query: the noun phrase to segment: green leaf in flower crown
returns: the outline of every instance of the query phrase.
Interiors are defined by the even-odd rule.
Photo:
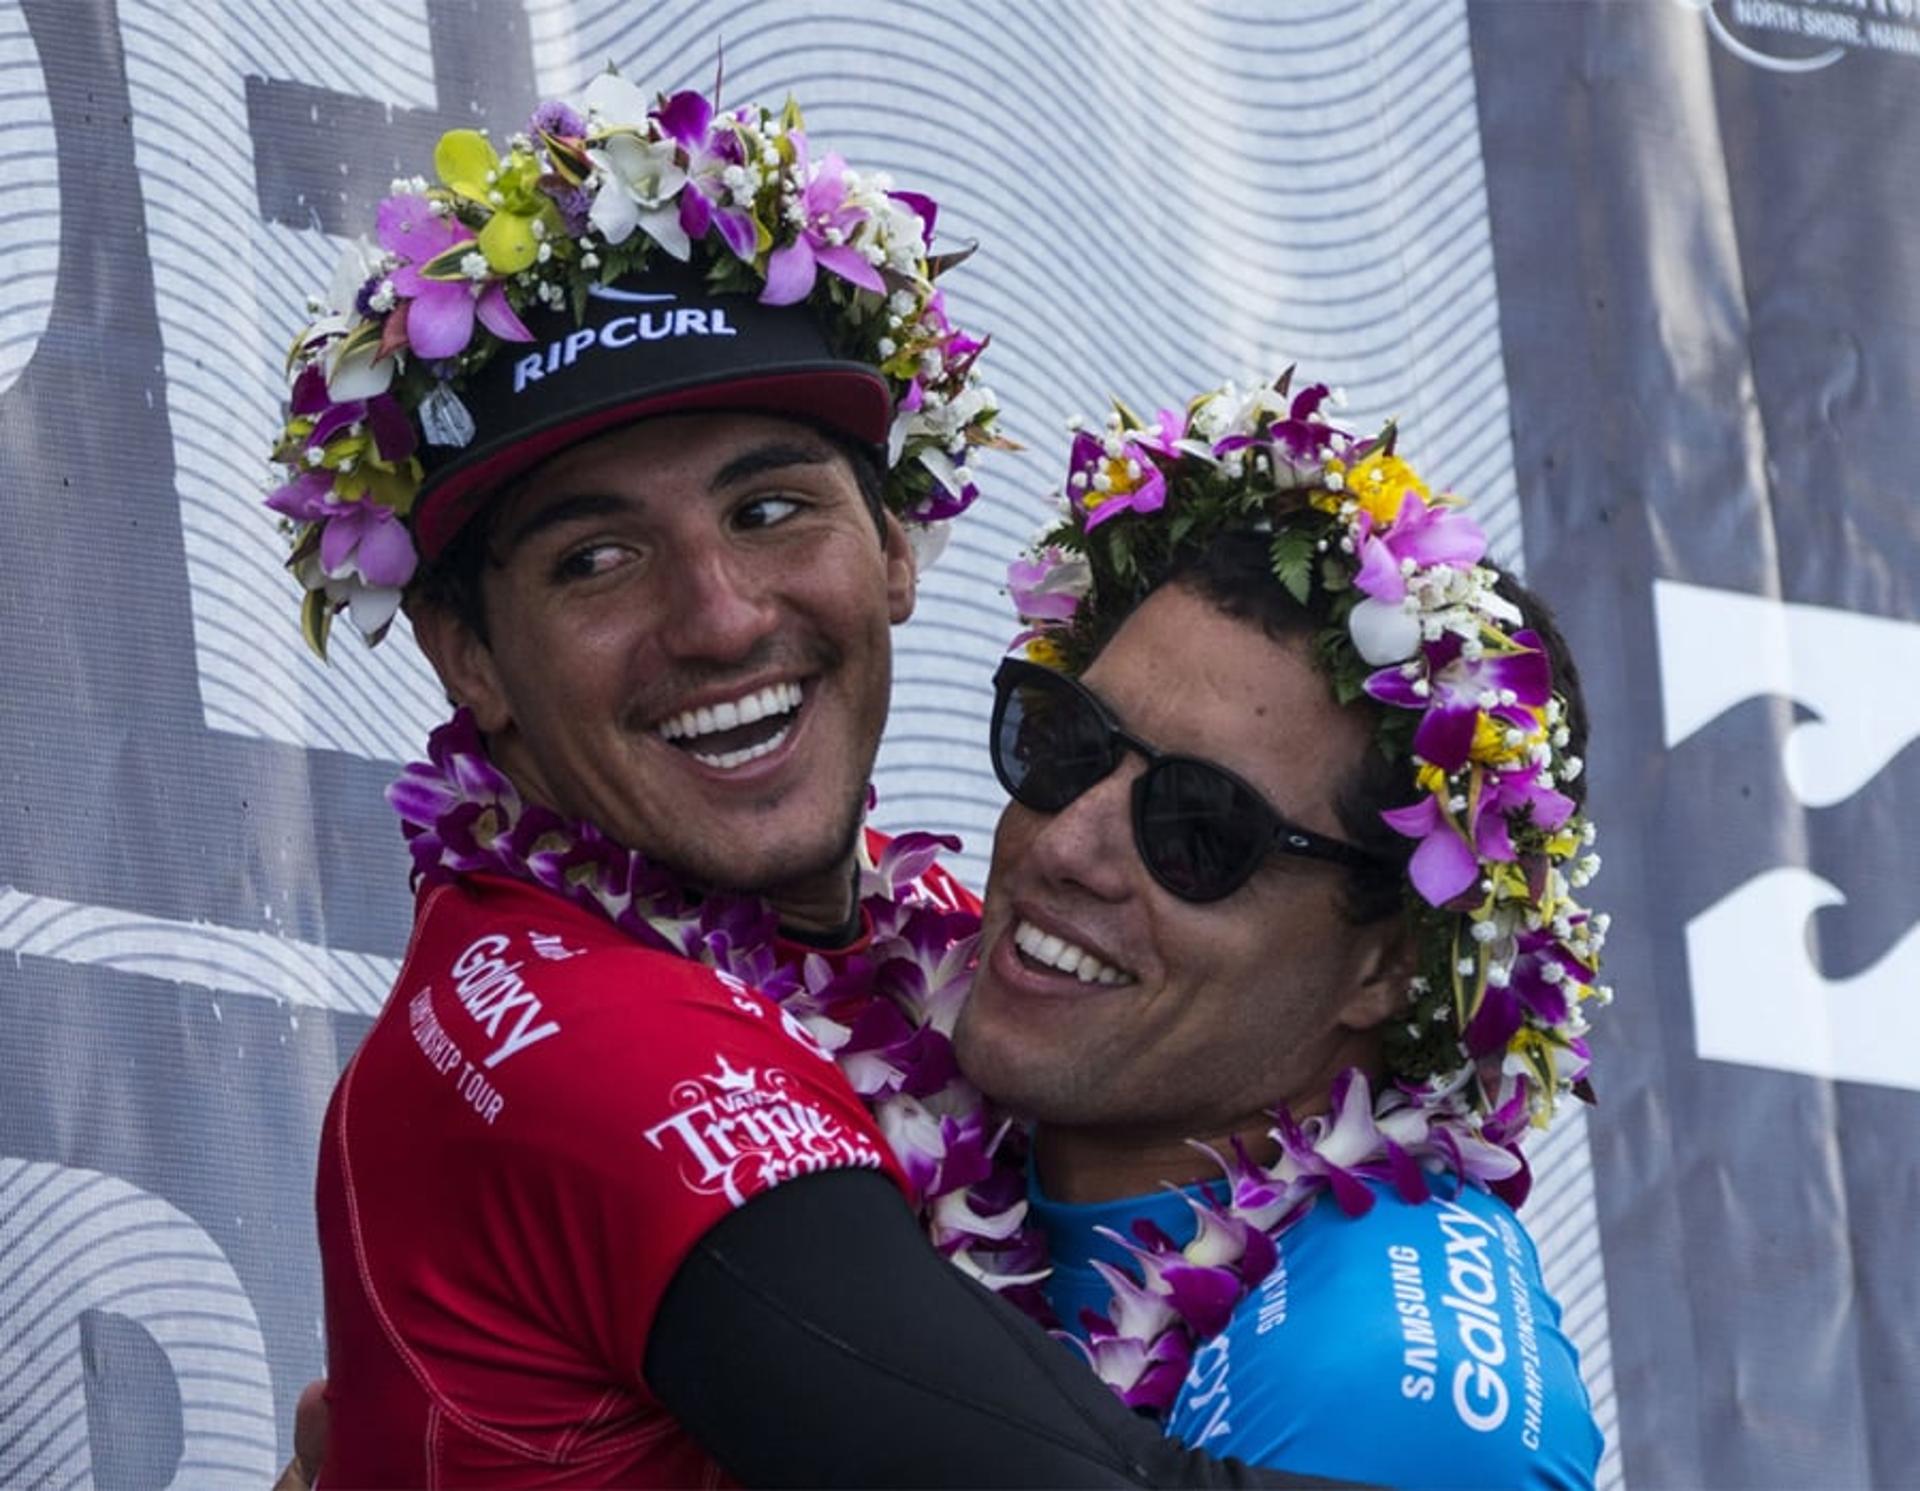
[[[432,281],[447,282],[460,282],[466,280],[467,276],[461,266],[462,261],[470,254],[478,252],[476,244],[472,239],[462,239],[418,266],[418,271],[422,278]]]
[[[293,570],[318,552],[325,524],[316,522],[304,525],[299,532],[286,561],[286,568]]]
[[[326,658],[326,646],[333,618],[333,608],[324,590],[313,590],[306,593],[301,609],[301,632],[309,647],[323,662]]]
[[[341,342],[336,361],[343,361],[378,345],[382,342],[386,318],[361,320]]]
[[[1303,606],[1310,601],[1315,537],[1303,527],[1289,527],[1275,536],[1270,552],[1274,575],[1284,588]]]
[[[977,241],[957,250],[935,255],[929,255],[927,259],[927,273],[929,280],[937,279],[951,269],[971,258],[978,248]]]

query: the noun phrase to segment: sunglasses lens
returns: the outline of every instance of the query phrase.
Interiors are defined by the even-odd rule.
[[[1266,806],[1233,778],[1198,761],[1173,760],[1157,762],[1142,780],[1137,821],[1138,847],[1151,874],[1174,895],[1193,901],[1217,900],[1241,885],[1251,867],[1262,858],[1269,836]]]
[[[992,743],[995,769],[1007,791],[1020,803],[1043,812],[1058,812],[1112,770],[1112,745],[1105,724],[1089,701],[1067,680],[1038,679],[1005,685]]]

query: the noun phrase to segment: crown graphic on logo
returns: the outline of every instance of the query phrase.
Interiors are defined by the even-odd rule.
[[[720,1092],[727,1093],[752,1090],[756,1085],[756,1070],[751,1068],[742,1073],[731,1068],[724,1056],[720,1056],[717,1072],[702,1079],[711,1084]]]

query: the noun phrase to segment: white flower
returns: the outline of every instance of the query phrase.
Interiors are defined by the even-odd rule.
[[[914,561],[916,574],[923,574],[936,563],[946,548],[951,536],[952,522],[940,522],[931,524],[909,523],[904,526]]]
[[[582,95],[583,112],[597,115],[610,125],[639,126],[647,119],[650,105],[647,95],[635,84],[613,72],[603,72],[591,81]]]
[[[1397,603],[1385,602],[1369,596],[1355,606],[1348,619],[1348,626],[1356,649],[1364,661],[1375,667],[1383,667],[1411,657],[1419,645],[1421,628],[1418,617],[1410,614]]]
[[[685,170],[677,163],[677,146],[673,140],[651,141],[626,131],[607,138],[600,149],[587,152],[601,182],[589,214],[590,225],[614,245],[623,242],[639,227],[672,257],[683,262],[690,258],[690,241],[680,223],[678,207],[673,200],[688,181]]]
[[[355,304],[361,287],[374,274],[385,272],[388,258],[363,238],[347,243],[332,276],[326,298],[327,311],[306,330],[302,345],[309,348],[325,341],[324,366],[329,398],[338,403],[371,398],[388,391],[399,360],[395,357],[378,358],[378,344],[366,344],[349,357],[343,353],[352,332],[365,323]]]

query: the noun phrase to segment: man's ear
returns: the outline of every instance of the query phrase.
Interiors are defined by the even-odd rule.
[[[470,708],[482,733],[495,734],[511,723],[511,712],[489,645],[450,608],[410,598],[405,607],[417,641],[429,660],[452,702]]]
[[[899,519],[890,512],[884,518],[882,536],[886,569],[890,620],[897,625],[905,622],[913,613],[917,591],[917,568],[911,544]]]
[[[1399,913],[1353,931],[1361,953],[1356,982],[1338,1011],[1339,1024],[1350,1030],[1367,1032],[1406,1010],[1408,989],[1418,967],[1418,938],[1409,917]]]

